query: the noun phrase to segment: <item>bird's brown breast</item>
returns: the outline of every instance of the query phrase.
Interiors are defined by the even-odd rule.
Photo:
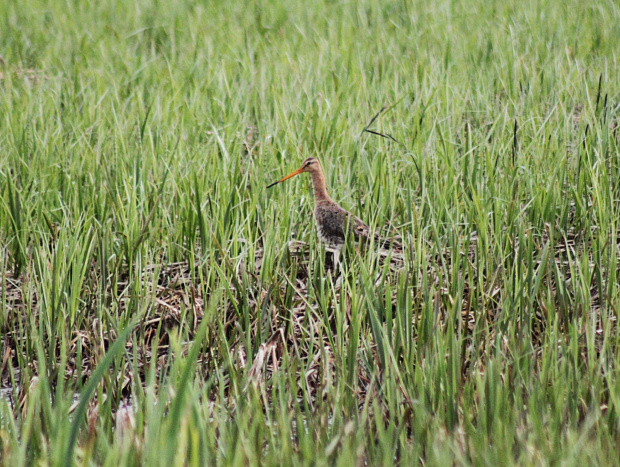
[[[317,204],[315,208],[315,219],[320,240],[329,246],[334,247],[344,244],[345,238],[345,211],[337,205],[331,204]]]

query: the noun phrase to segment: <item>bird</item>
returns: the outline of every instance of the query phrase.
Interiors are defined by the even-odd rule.
[[[357,244],[362,243],[367,243],[373,240],[380,246],[384,248],[401,248],[400,243],[394,239],[385,239],[374,233],[366,223],[342,207],[330,197],[326,187],[324,172],[318,159],[314,157],[308,157],[303,162],[300,168],[288,175],[270,184],[267,188],[272,187],[302,173],[309,173],[312,179],[314,198],[314,216],[319,239],[326,245],[326,249],[333,253],[334,266],[338,265],[341,251],[345,244],[347,235],[353,238]]]

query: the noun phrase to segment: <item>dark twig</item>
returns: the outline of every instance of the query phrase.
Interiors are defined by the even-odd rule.
[[[401,143],[388,133],[384,134],[369,129],[378,118],[381,114],[388,111],[397,105],[405,99],[406,95],[400,98],[399,100],[392,104],[383,106],[372,118],[369,123],[365,126],[360,135],[360,137],[366,132],[380,136],[394,141],[406,149],[406,146]]]
[[[402,146],[404,147],[404,146],[401,142],[397,140],[391,135],[386,133],[387,134],[383,134],[379,132],[373,130],[365,129],[364,132],[365,132],[383,137],[383,138],[390,139]]]
[[[601,95],[602,83],[602,72],[599,77],[598,88],[596,100],[595,113],[599,112],[598,111],[599,104]]]
[[[386,110],[387,110],[389,106],[385,105],[387,106],[383,106],[373,117],[370,121],[361,132],[360,136],[372,126],[372,125],[381,114],[382,113]]]
[[[517,155],[518,147],[518,138],[517,134],[518,130],[518,123],[516,117],[514,123],[513,137],[512,156],[512,160],[513,166],[515,165],[516,153]]]

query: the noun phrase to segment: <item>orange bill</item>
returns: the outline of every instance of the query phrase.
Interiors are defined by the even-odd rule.
[[[269,188],[286,180],[301,173],[302,173],[302,168],[299,169],[283,178],[267,186],[266,188]]]

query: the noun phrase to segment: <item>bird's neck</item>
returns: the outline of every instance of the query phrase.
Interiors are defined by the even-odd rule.
[[[310,175],[312,175],[313,189],[315,200],[315,202],[325,201],[327,200],[331,200],[326,188],[325,179],[323,173],[319,172],[314,172]]]

